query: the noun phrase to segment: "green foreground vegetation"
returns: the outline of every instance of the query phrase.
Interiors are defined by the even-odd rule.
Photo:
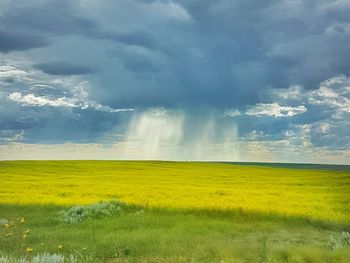
[[[17,258],[24,256],[29,259],[33,255],[45,252],[52,254],[56,253],[67,256],[72,255],[79,262],[345,262],[350,262],[350,246],[342,244],[341,233],[349,229],[345,226],[327,225],[295,218],[282,218],[273,215],[253,214],[232,211],[224,213],[209,211],[176,211],[157,209],[149,210],[138,207],[123,207],[119,213],[106,218],[91,218],[79,223],[68,224],[61,221],[59,211],[68,208],[53,206],[25,206],[1,205],[0,214],[15,219],[26,214],[25,223],[17,223],[13,226],[1,229],[0,248],[0,253],[7,255],[13,255]],[[6,238],[4,234],[11,231],[14,235]],[[25,253],[28,248],[34,249],[31,253]],[[23,239],[23,234],[28,230],[27,238]]]
[[[350,262],[350,205],[349,201],[350,179],[349,171],[293,169],[268,167],[242,166],[235,164],[150,162],[0,162],[0,262],[9,262],[13,259],[24,259],[35,262],[61,262],[64,256],[65,262],[345,262]],[[241,206],[231,202],[234,198],[246,201]],[[35,257],[46,254],[48,259],[35,261]],[[302,201],[302,205],[293,207],[298,201]],[[41,200],[45,192],[48,199]],[[106,202],[96,204],[100,199]],[[289,195],[295,198],[288,201]]]

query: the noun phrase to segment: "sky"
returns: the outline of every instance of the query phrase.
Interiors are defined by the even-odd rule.
[[[100,0],[0,0],[0,159],[129,159],[221,161],[297,162],[350,164],[350,0],[216,0]]]

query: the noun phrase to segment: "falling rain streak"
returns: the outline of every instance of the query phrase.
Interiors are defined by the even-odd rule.
[[[182,110],[170,110],[162,108],[154,108],[141,112],[136,112],[130,120],[124,142],[124,159],[143,159],[156,160],[160,159],[181,160],[222,160],[227,161],[238,160],[239,156],[237,143],[238,139],[238,134],[237,127],[233,121],[230,122],[224,121],[225,117],[213,112],[209,114],[191,115],[187,114]]]

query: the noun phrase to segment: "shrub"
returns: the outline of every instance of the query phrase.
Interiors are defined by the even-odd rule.
[[[340,237],[339,238],[335,238],[332,233],[331,235],[329,243],[331,249],[333,249],[333,250],[342,248],[346,246],[350,246],[350,233],[348,232],[343,231]]]
[[[9,221],[8,220],[4,218],[0,218],[0,226],[6,226],[4,225],[9,223]]]
[[[122,203],[115,201],[106,202],[100,201],[99,203],[90,205],[80,206],[72,206],[69,210],[60,212],[60,218],[62,222],[73,224],[71,223],[76,223],[81,222],[89,218],[101,218],[111,216],[118,213],[122,210]]]
[[[341,237],[341,241],[344,247],[345,246],[350,246],[350,233],[348,232],[343,231]]]
[[[31,262],[34,263],[64,263],[64,256],[57,254],[55,254],[51,255],[47,253],[42,253],[44,254],[39,254],[33,257],[33,258]]]
[[[58,254],[50,254],[46,252],[35,255],[32,259],[27,259],[23,257],[22,258],[18,258],[7,256],[0,256],[0,263],[66,263],[76,263],[77,259],[72,255],[66,257],[62,255]]]
[[[27,260],[25,258],[21,258],[17,259],[12,257],[6,256],[0,256],[0,263],[27,263]]]

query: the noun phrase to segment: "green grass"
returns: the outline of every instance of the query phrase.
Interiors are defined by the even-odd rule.
[[[15,222],[11,227],[0,227],[0,254],[29,257],[44,252],[74,255],[81,262],[288,262],[350,262],[350,246],[336,248],[331,242],[331,235],[338,242],[343,231],[350,232],[349,171],[293,169],[206,163],[138,162],[79,162],[0,162],[0,217]],[[68,224],[61,221],[59,211],[68,210],[73,204],[87,204],[116,198],[124,202],[121,211],[105,218],[90,218],[80,223]],[[23,234],[27,229],[31,230],[24,239]],[[33,252],[27,253],[26,248],[33,248]],[[21,216],[26,219],[20,224]],[[5,235],[13,232],[12,236]]]
[[[227,262],[349,262],[350,256],[350,247],[332,250],[329,244],[331,233],[338,237],[346,226],[324,225],[295,218],[282,218],[260,214],[251,214],[234,211],[218,214],[212,211],[181,211],[157,209],[147,209],[142,213],[138,212],[142,208],[136,207],[127,207],[119,214],[101,219],[89,219],[81,223],[71,224],[62,223],[58,218],[58,212],[67,207],[49,206],[27,206],[1,205],[0,214],[5,215],[10,219],[16,219],[26,214],[25,223],[1,229],[0,248],[0,253],[11,254],[18,257],[26,254],[24,250],[28,247],[33,248],[33,253],[47,252],[54,253],[72,254],[84,261],[99,262],[112,262],[125,261],[138,262],[143,260],[147,262],[217,262],[223,260]],[[31,230],[27,238],[23,241],[22,234],[27,229]],[[4,237],[3,233],[11,231],[15,234],[10,237]],[[58,245],[63,245],[63,249],[59,249]]]

